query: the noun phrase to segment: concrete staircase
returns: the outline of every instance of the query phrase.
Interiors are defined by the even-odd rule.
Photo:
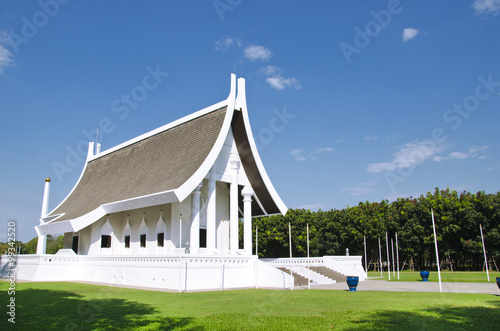
[[[314,267],[310,267],[310,269],[329,278],[338,282],[345,282],[346,280],[346,276],[327,267],[321,266],[318,266]]]
[[[341,281],[345,281],[345,277],[337,273],[332,270],[325,267],[314,267],[308,268],[306,267],[294,266],[292,271],[290,267],[278,267],[278,269],[289,274],[293,271],[294,282],[294,286],[307,286],[309,278],[311,285],[322,284],[328,284],[335,283],[337,279],[334,279],[325,274],[332,275],[337,278]],[[325,272],[324,274],[320,272],[314,269],[317,268],[321,271]],[[326,272],[323,269],[323,268],[328,270],[330,272]]]
[[[335,283],[336,281],[328,277],[313,270],[312,268],[310,269],[306,267],[300,267],[294,266],[293,268],[293,272],[302,276],[303,277],[310,279],[312,285],[313,284],[326,284]]]
[[[294,280],[294,286],[307,286],[308,282],[307,278],[304,277],[294,272],[293,274]],[[277,269],[284,272],[288,274],[291,274],[291,272],[288,268],[282,267],[277,267]]]

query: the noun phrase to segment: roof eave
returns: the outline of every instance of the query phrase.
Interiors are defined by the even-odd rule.
[[[248,142],[256,165],[265,186],[279,210],[282,215],[286,214],[288,209],[278,194],[268,176],[261,159],[254,139],[250,124],[246,100],[245,87],[245,78],[238,78],[238,95],[236,101],[236,105],[241,111],[243,117],[243,121],[247,135]]]

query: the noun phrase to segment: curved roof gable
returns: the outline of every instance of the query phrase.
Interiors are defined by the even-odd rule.
[[[52,212],[48,216],[65,213],[58,221],[73,219],[88,213],[104,204],[177,189],[187,182],[200,167],[210,153],[222,129],[227,110],[226,106],[156,134],[123,147],[110,153],[106,153],[102,156],[92,159],[88,162],[78,183],[68,197]]]

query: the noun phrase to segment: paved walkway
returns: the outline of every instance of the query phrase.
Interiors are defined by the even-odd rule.
[[[394,291],[417,292],[439,292],[439,282],[425,282],[419,281],[409,282],[395,281],[373,280],[360,281],[357,288],[358,291]],[[443,282],[442,285],[443,292],[454,293],[478,293],[500,295],[500,290],[495,283],[472,283],[450,282]],[[338,282],[334,284],[311,285],[311,289],[347,290],[349,288],[345,282]]]
[[[419,281],[409,282],[395,281],[373,280],[367,280],[359,282],[357,291],[390,291],[413,292],[439,292],[439,282],[425,282]],[[473,283],[451,282],[443,282],[442,285],[443,292],[452,293],[470,293],[491,294],[500,296],[500,290],[495,283]],[[116,284],[78,281],[72,281],[77,283],[128,288],[153,291],[159,291],[177,293],[179,290],[173,290]],[[348,286],[344,281],[331,284],[311,285],[311,289],[340,290],[348,291]],[[295,287],[296,290],[308,288],[305,286]],[[16,280],[19,283],[24,282],[28,283],[33,281]],[[213,289],[207,291],[219,291],[219,289]],[[276,288],[276,290],[284,290],[281,288]],[[232,290],[229,287],[224,290]],[[191,290],[190,292],[201,292]],[[9,279],[0,279],[7,281]]]

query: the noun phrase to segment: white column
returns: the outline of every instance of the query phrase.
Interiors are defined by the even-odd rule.
[[[231,170],[231,174],[230,195],[230,248],[231,254],[235,254],[239,247],[238,230],[239,215],[238,206],[238,173],[240,165],[240,161],[238,156],[236,153],[232,153],[230,159]]]
[[[242,192],[244,207],[244,249],[247,255],[252,255],[252,205],[251,207],[252,201],[252,197],[254,192],[250,186],[245,186]]]
[[[192,217],[190,231],[190,254],[199,254],[199,245],[200,239],[199,240],[200,217],[200,190],[202,186],[201,182],[195,189],[192,193],[192,204],[191,213]]]
[[[216,181],[215,177],[216,173],[216,164],[212,168],[208,182],[208,192],[207,215],[207,248],[210,253],[216,248]]]
[[[48,176],[45,180],[44,194],[43,196],[41,214],[41,218],[47,217],[48,211],[49,200],[50,186],[50,181],[51,181],[49,177]],[[44,235],[39,235],[38,238],[37,246],[37,250],[36,254],[46,254],[46,236]],[[45,223],[40,218],[40,225],[44,224]]]

